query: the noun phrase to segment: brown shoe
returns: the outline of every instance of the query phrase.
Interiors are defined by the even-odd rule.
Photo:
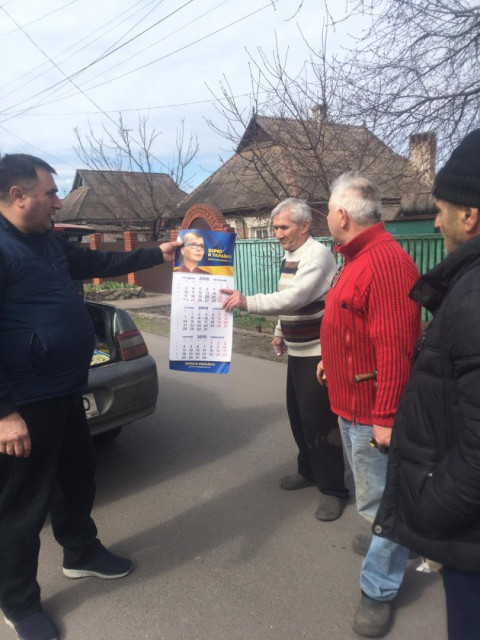
[[[332,521],[338,519],[342,514],[347,500],[334,496],[321,493],[320,500],[314,517],[322,521]]]
[[[286,475],[281,477],[279,483],[280,487],[285,490],[297,490],[312,486],[314,486],[313,482],[307,479],[298,473],[294,473],[296,474]]]
[[[392,624],[393,601],[381,601],[372,599],[362,594],[361,599],[354,616],[353,631],[361,636],[377,638],[386,635],[390,629]]]

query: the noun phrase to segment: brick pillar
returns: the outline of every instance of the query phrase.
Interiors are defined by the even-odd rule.
[[[126,251],[133,251],[138,248],[138,234],[135,232],[128,231],[124,233],[124,245]],[[130,284],[137,285],[138,283],[138,278],[136,273],[129,273],[127,282]]]
[[[93,250],[102,250],[103,238],[103,234],[99,233],[94,233],[89,235],[90,249]],[[100,278],[93,278],[93,285],[100,285],[103,279]]]

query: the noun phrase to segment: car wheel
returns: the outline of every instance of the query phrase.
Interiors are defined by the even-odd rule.
[[[95,444],[101,445],[105,445],[110,443],[114,440],[119,436],[121,432],[123,427],[119,427],[115,428],[108,431],[103,432],[97,435],[93,436],[93,440]]]

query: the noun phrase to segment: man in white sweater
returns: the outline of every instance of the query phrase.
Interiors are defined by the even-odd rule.
[[[341,516],[348,494],[344,481],[344,467],[342,446],[337,417],[331,412],[327,388],[319,386],[316,379],[316,369],[321,352],[319,337],[321,320],[324,312],[325,298],[337,268],[335,260],[329,250],[309,235],[312,218],[310,207],[303,200],[288,198],[275,207],[271,214],[274,232],[285,252],[281,268],[278,292],[245,297],[240,291],[222,290],[228,295],[222,306],[228,311],[238,308],[253,314],[280,315],[272,345],[277,353],[288,352],[287,383],[287,408],[293,435],[299,450],[298,457],[298,472],[281,478],[280,485],[283,489],[294,490],[316,485],[322,494],[315,515],[317,519],[327,521],[334,520]]]

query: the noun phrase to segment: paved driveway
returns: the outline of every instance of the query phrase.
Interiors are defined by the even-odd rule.
[[[61,551],[52,538],[49,524],[43,531],[39,573],[45,607],[60,626],[62,637],[71,640],[321,640],[352,640],[351,619],[359,596],[358,583],[361,560],[349,549],[354,533],[367,530],[351,502],[340,520],[327,524],[314,519],[318,491],[314,487],[297,492],[284,492],[276,486],[279,476],[294,469],[295,452],[284,409],[285,365],[235,354],[229,375],[180,373],[168,371],[168,339],[146,334],[148,345],[159,366],[160,394],[156,415],[127,428],[115,443],[98,451],[98,496],[94,515],[103,541],[115,551],[133,557],[137,569],[128,577],[119,581],[69,580],[61,575]],[[415,573],[413,560],[409,567],[390,640],[442,640],[446,639],[442,587],[439,577]],[[15,637],[7,627],[0,625],[0,640]]]

